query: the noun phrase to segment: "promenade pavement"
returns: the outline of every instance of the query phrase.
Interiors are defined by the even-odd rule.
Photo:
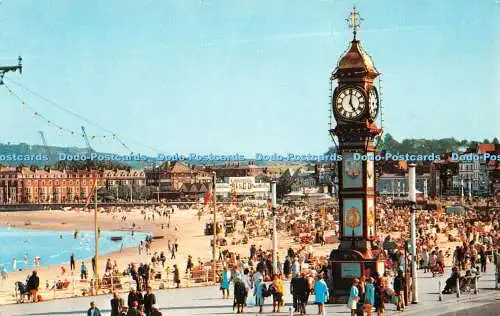
[[[465,293],[459,298],[454,294],[443,295],[443,300],[439,302],[438,285],[438,278],[433,278],[429,273],[425,274],[419,270],[419,304],[409,304],[404,312],[396,312],[394,304],[386,304],[387,309],[385,315],[470,315],[495,316],[500,315],[497,308],[500,297],[499,291],[495,290],[494,271],[494,266],[490,264],[487,269],[487,273],[483,273],[478,284],[479,294]],[[155,292],[160,309],[164,315],[180,316],[197,315],[231,315],[235,314],[232,308],[232,299],[222,299],[218,286],[211,286],[163,290]],[[43,302],[35,304],[20,304],[0,306],[0,316],[71,315],[86,315],[90,300],[94,300],[104,316],[109,315],[111,294],[92,297],[82,297]],[[287,294],[284,299],[286,304],[281,313],[271,313],[272,309],[270,297],[266,299],[263,315],[288,315],[288,311],[291,305],[291,295]],[[349,315],[346,305],[327,305],[325,311],[327,315]],[[315,296],[310,296],[310,304],[307,309],[309,315],[317,315],[317,307],[311,304]],[[258,307],[248,307],[244,310],[246,315],[257,315]],[[451,272],[447,271],[442,279],[442,285]],[[289,293],[289,282],[285,282],[285,293]],[[121,295],[126,300],[126,292]]]

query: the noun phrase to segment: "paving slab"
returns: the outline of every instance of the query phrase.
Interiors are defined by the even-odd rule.
[[[493,265],[489,265],[487,272],[482,275],[478,284],[479,294],[470,293],[464,294],[459,298],[454,294],[443,295],[443,300],[439,302],[438,285],[438,278],[433,278],[429,273],[425,274],[419,270],[419,303],[408,305],[404,312],[398,312],[393,304],[386,304],[387,309],[385,315],[452,315],[469,310],[476,312],[481,311],[482,306],[490,306],[482,310],[484,315],[495,307],[496,300],[500,298],[499,291],[495,290]],[[159,306],[164,315],[180,316],[197,315],[236,315],[232,308],[232,299],[222,299],[218,286],[210,286],[208,287],[199,287],[163,290],[155,292]],[[23,304],[5,305],[0,307],[0,316],[6,316],[85,315],[90,301],[94,300],[104,316],[108,316],[110,312],[109,306],[110,294],[92,297],[82,297],[49,301],[33,304]],[[271,313],[272,307],[269,297],[261,315],[289,315],[287,310],[291,307],[292,295],[285,295],[285,306],[281,313]],[[346,305],[327,305],[325,309],[326,315],[350,315]],[[317,307],[311,303],[315,296],[311,296],[307,310],[310,315],[317,315]],[[248,307],[244,310],[246,315],[257,315],[258,307]],[[289,282],[285,282],[285,293],[289,293]],[[441,277],[443,286],[446,277]],[[464,313],[455,315],[469,315]],[[446,276],[450,274],[447,270]]]

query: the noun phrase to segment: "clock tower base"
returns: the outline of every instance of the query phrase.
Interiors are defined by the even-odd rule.
[[[343,304],[347,303],[351,286],[354,279],[362,276],[369,277],[374,277],[378,275],[382,276],[385,272],[385,260],[383,254],[380,250],[368,250],[364,252],[351,248],[345,249],[340,245],[338,249],[332,250],[329,260],[331,272],[332,272],[333,280],[329,280],[330,298],[331,302],[337,304]]]

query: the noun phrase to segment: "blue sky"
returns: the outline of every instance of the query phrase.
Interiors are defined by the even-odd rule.
[[[159,152],[195,152],[242,153],[269,152],[322,153],[332,144],[328,134],[329,78],[340,56],[353,36],[344,19],[355,3],[364,19],[359,35],[362,45],[373,58],[383,80],[385,130],[399,139],[408,137],[476,139],[490,138],[500,135],[500,4],[495,0],[370,0],[361,1],[327,0],[237,0],[179,0],[175,1],[109,0],[66,1],[54,0],[1,0],[0,9],[0,65],[15,64],[19,53],[25,58],[23,75],[8,73],[6,83],[30,106],[59,125],[78,131],[84,124],[89,135],[104,135],[113,130],[134,152],[153,154]],[[41,143],[37,130],[44,130],[49,145],[84,146],[81,138],[63,135],[43,121],[36,119],[4,90],[0,88],[0,142]],[[15,84],[9,78],[86,118],[88,122],[67,113]],[[119,144],[110,140],[93,140],[94,148],[103,151],[127,152]]]

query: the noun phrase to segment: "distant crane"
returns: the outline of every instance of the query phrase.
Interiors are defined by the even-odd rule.
[[[46,154],[49,158],[50,159],[51,152],[47,144],[46,139],[44,135],[44,132],[42,131],[38,131],[39,135],[40,133],[41,138],[44,148]]]
[[[86,132],[84,126],[81,126],[82,134],[82,135],[84,139],[86,144],[89,151],[92,152],[94,151],[93,148],[92,148]]]

